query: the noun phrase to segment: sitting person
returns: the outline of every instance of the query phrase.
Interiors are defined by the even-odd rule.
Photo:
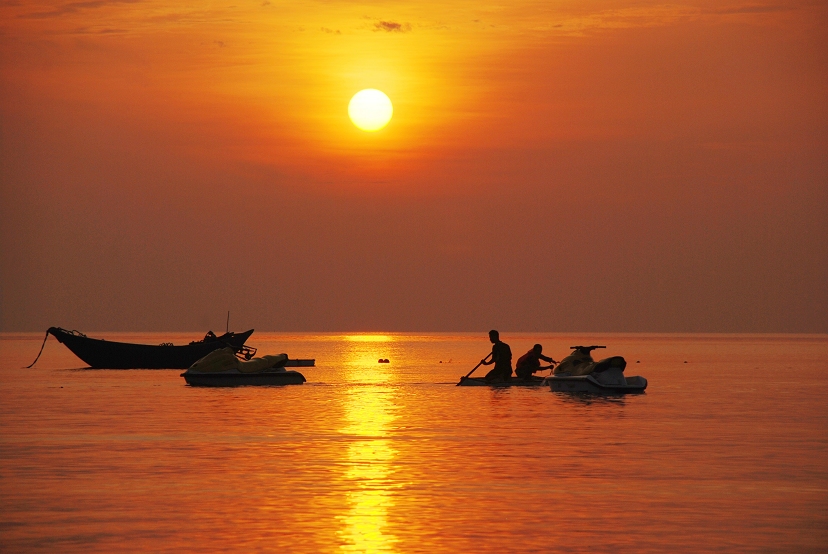
[[[486,374],[485,379],[486,383],[499,382],[507,382],[511,379],[512,369],[512,354],[509,345],[501,341],[500,342],[498,330],[491,330],[489,333],[489,340],[493,345],[490,361],[480,361],[484,365],[489,365],[494,364],[494,368]]]
[[[551,368],[557,362],[551,358],[542,355],[542,344],[535,344],[532,349],[518,359],[515,370],[517,377],[526,381],[532,380],[532,375],[539,370]],[[550,363],[550,365],[541,367],[540,359]]]

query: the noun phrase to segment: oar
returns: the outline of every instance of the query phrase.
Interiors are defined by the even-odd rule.
[[[461,383],[463,379],[469,378],[471,374],[475,371],[491,356],[491,352],[473,368],[466,376],[461,378]]]

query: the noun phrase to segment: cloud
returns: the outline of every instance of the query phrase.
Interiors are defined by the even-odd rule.
[[[781,4],[779,5],[749,5],[727,8],[716,9],[712,10],[713,13],[722,14],[738,14],[761,13],[768,13],[793,10],[798,8]]]
[[[140,2],[143,0],[87,0],[89,1],[72,2],[62,5],[51,11],[45,12],[39,12],[22,16],[22,18],[39,19],[58,17],[69,14],[73,14],[85,9],[93,9],[113,4],[127,4]]]
[[[118,34],[123,34],[129,32],[125,29],[119,28],[100,28],[102,29],[87,27],[79,27],[69,33],[73,34],[82,35],[95,35]]]
[[[375,23],[375,31],[398,32],[407,32],[411,31],[411,25],[408,23],[400,23],[392,21],[379,21]]]
[[[322,27],[321,30],[323,32],[330,34],[334,34],[339,35],[341,34],[340,30],[336,29],[338,30],[329,29],[331,28]]]

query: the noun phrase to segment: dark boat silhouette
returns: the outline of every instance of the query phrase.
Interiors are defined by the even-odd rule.
[[[278,386],[305,383],[306,379],[301,373],[281,368],[279,370],[275,370],[249,374],[239,373],[212,373],[202,374],[187,372],[181,374],[185,379],[186,383],[191,386],[218,387],[253,386]]]
[[[201,341],[193,341],[186,345],[177,346],[170,343],[151,345],[117,342],[91,338],[82,333],[51,326],[46,333],[51,334],[91,368],[98,369],[185,369],[209,353],[220,348],[231,347],[238,353],[248,358],[255,354],[255,349],[243,345],[254,330],[237,333],[230,332],[217,336],[210,332]]]

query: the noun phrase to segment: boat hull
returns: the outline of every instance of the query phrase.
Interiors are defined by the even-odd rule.
[[[554,376],[545,378],[545,383],[550,385],[552,391],[559,392],[579,393],[602,394],[618,394],[643,393],[647,386],[647,380],[643,377],[637,376],[624,378],[624,383],[619,382],[611,383],[603,383],[597,379],[592,375],[583,375],[579,376]]]
[[[117,342],[91,338],[54,327],[47,331],[91,368],[98,369],[185,369],[214,350],[229,346],[239,350],[252,333],[253,329],[240,333],[227,333],[213,339],[192,342],[187,345],[151,345]]]
[[[251,373],[232,372],[212,373],[203,373],[185,372],[181,374],[189,386],[217,387],[254,386],[267,386],[301,384],[307,381],[301,373],[291,370],[289,371],[282,371]]]
[[[480,386],[500,388],[519,387],[537,387],[543,384],[543,379],[536,378],[530,381],[525,381],[521,379],[513,378],[508,381],[487,383],[483,377],[461,377],[457,386]]]

